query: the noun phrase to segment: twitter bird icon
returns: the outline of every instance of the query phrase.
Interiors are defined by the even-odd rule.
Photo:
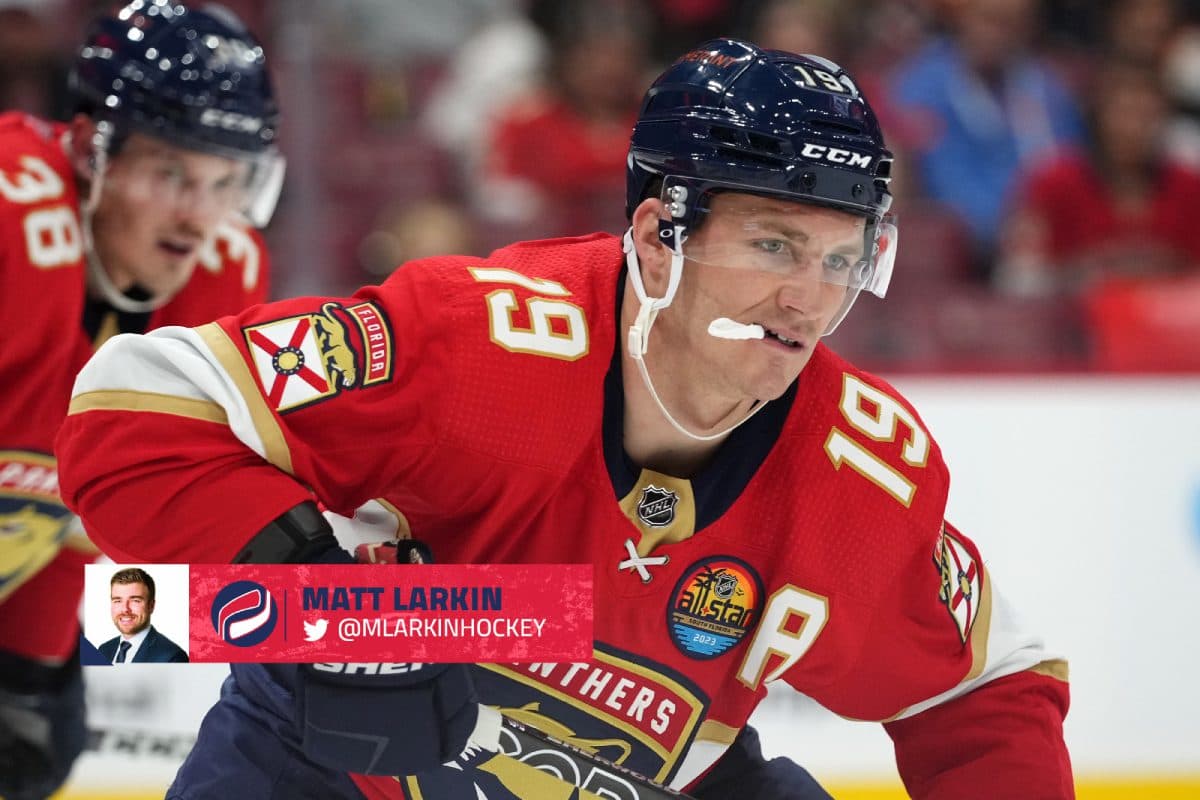
[[[304,633],[306,641],[311,642],[317,641],[323,638],[326,632],[328,625],[328,620],[318,618],[315,623],[303,622]]]

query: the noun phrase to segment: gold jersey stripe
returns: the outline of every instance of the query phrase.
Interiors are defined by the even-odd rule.
[[[738,729],[713,720],[705,720],[700,726],[696,735],[695,739],[726,745],[732,744],[738,733]]]
[[[1062,659],[1045,660],[1030,668],[1032,672],[1054,678],[1063,682],[1069,682],[1069,666],[1067,661]]]
[[[215,323],[209,323],[194,330],[206,343],[247,404],[253,424],[263,443],[266,457],[269,462],[290,475],[293,471],[290,452],[278,421],[267,404],[248,366],[237,347],[220,326]]]
[[[52,468],[56,466],[56,460],[54,456],[46,454],[23,450],[4,450],[0,449],[0,460],[21,460]]]
[[[121,332],[118,323],[117,312],[109,310],[105,313],[103,318],[92,343],[93,349],[97,349],[106,342]]]
[[[982,672],[986,664],[988,638],[990,630],[992,603],[991,582],[990,575],[984,566],[981,578],[980,604],[969,638],[972,657],[971,667],[960,683],[977,678]],[[884,723],[895,721],[909,709],[905,708],[879,722]],[[870,720],[859,720],[855,718],[842,716],[846,719],[856,721],[872,721]]]
[[[396,506],[385,499],[381,498],[375,498],[376,502],[389,513],[396,517],[396,525],[395,538],[398,540],[407,540],[413,538],[410,524],[405,515]]]
[[[991,580],[990,574],[983,565],[979,564],[982,570],[981,581],[981,594],[979,606],[970,635],[970,644],[972,656],[972,666],[963,680],[971,680],[978,677],[982,673],[986,663],[991,617],[992,603]]]
[[[224,409],[214,402],[154,393],[128,390],[97,390],[78,395],[71,399],[68,414],[72,415],[99,410],[144,411],[161,413],[221,424],[229,424]]]
[[[83,533],[70,533],[62,545],[75,551],[88,555],[96,556],[101,554],[101,550]]]

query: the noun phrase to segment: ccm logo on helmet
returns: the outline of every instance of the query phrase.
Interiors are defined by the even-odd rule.
[[[833,163],[866,169],[870,168],[872,157],[844,149],[830,147],[813,143],[806,143],[801,151],[801,156],[805,158],[826,160]]]
[[[231,131],[238,131],[246,133],[256,133],[263,127],[262,118],[210,108],[203,111],[200,117],[200,123],[205,126],[218,128]]]

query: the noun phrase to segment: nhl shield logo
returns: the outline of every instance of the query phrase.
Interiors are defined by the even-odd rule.
[[[637,510],[638,518],[645,524],[652,527],[664,527],[669,525],[675,520],[675,510],[679,500],[678,494],[668,489],[662,489],[651,484],[643,489],[642,495],[637,504]]]
[[[713,593],[721,600],[728,600],[733,597],[738,585],[738,579],[732,575],[723,574],[717,576],[714,582]]]

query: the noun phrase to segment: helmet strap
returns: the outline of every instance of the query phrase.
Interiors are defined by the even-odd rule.
[[[138,314],[151,312],[164,305],[170,299],[169,295],[151,297],[145,300],[135,300],[119,290],[112,281],[95,248],[92,219],[101,199],[104,178],[108,165],[108,154],[114,131],[112,123],[106,120],[99,120],[91,142],[92,154],[92,170],[87,198],[80,206],[81,225],[89,286],[99,292],[105,301],[118,310],[127,313]]]
[[[640,273],[640,265],[634,244],[632,227],[624,234],[623,243],[627,268],[634,291],[639,301],[639,310],[628,332],[627,345],[629,354],[636,364],[643,382],[651,397],[664,417],[675,430],[693,440],[705,442],[721,439],[748,420],[767,404],[758,400],[748,413],[737,422],[717,432],[710,434],[699,434],[689,430],[676,420],[658,396],[644,360],[644,355],[647,351],[650,332],[659,311],[670,305],[677,291],[682,272],[683,262],[682,245],[685,238],[683,226],[674,224],[666,220],[659,220],[660,238],[666,243],[670,241],[671,263],[667,289],[663,298],[648,297]]]

